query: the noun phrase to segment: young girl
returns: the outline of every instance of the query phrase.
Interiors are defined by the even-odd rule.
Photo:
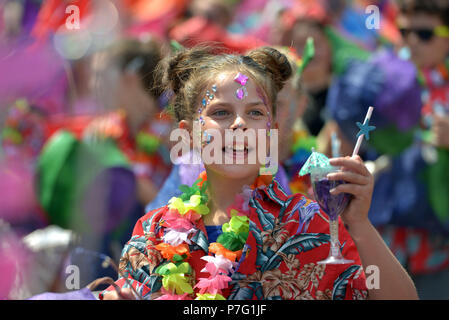
[[[329,250],[329,226],[326,215],[321,212],[317,204],[300,195],[287,196],[270,175],[260,175],[261,163],[252,164],[248,159],[263,144],[261,139],[255,143],[233,144],[214,149],[215,154],[222,162],[205,163],[205,170],[191,188],[182,186],[183,194],[177,198],[172,198],[166,206],[149,212],[137,222],[131,239],[125,246],[120,263],[120,276],[116,283],[99,296],[103,299],[135,299],[136,295],[144,299],[239,299],[377,299],[417,299],[413,283],[385,245],[367,218],[374,180],[359,157],[331,159],[331,164],[344,170],[328,178],[348,182],[335,188],[334,193],[347,192],[354,197],[341,216],[339,231],[342,254],[348,259],[354,260],[354,264],[326,265],[316,263],[327,258]],[[245,56],[226,54],[217,55],[204,48],[194,48],[181,52],[170,58],[164,69],[164,78],[175,95],[173,106],[180,127],[189,130],[191,139],[197,139],[192,128],[199,125],[205,137],[201,146],[203,151],[208,147],[208,132],[215,128],[225,138],[225,130],[268,130],[276,128],[276,98],[284,83],[291,76],[292,70],[286,57],[275,49],[265,47],[251,51]],[[367,289],[365,276],[362,267],[376,265],[380,271],[380,286],[376,289]],[[233,164],[224,163],[227,158],[233,160]],[[245,164],[234,164],[239,158]]]

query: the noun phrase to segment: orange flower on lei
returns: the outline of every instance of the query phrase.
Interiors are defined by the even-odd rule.
[[[160,252],[163,257],[164,258],[173,262],[176,262],[180,260],[177,258],[182,258],[181,260],[186,260],[190,258],[190,253],[188,244],[183,243],[176,246],[173,246],[167,243],[161,243],[155,246],[155,248]],[[179,257],[174,256],[179,255]]]
[[[231,261],[234,261],[239,260],[242,254],[242,249],[241,249],[237,251],[231,251],[223,246],[223,245],[217,242],[216,242],[209,244],[209,250],[210,252],[215,254],[216,255],[221,255],[227,259]]]

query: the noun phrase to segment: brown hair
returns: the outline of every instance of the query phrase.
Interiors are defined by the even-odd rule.
[[[150,39],[146,41],[142,41],[131,38],[127,38],[113,45],[110,50],[111,58],[111,62],[117,65],[122,72],[126,72],[128,70],[133,70],[140,78],[143,87],[155,100],[159,97],[161,93],[155,83],[154,73],[158,64],[159,64],[162,59],[162,46],[156,39]]]
[[[273,114],[276,114],[276,102],[277,94],[282,88],[285,82],[292,74],[292,69],[289,61],[286,56],[274,48],[264,47],[252,50],[245,55],[235,55],[227,53],[217,54],[217,48],[198,46],[180,52],[164,60],[158,68],[157,74],[163,90],[171,90],[174,94],[174,100],[171,105],[171,109],[177,121],[186,120],[193,120],[199,106],[201,93],[206,87],[220,73],[227,71],[237,71],[247,74],[264,91],[273,110]]]
[[[449,1],[447,0],[399,0],[398,3],[400,11],[404,14],[415,14],[422,13],[437,16],[441,20],[444,25],[449,26]]]

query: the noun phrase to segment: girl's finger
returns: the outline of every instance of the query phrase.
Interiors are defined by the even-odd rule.
[[[359,156],[353,156],[355,157],[334,158],[330,159],[330,164],[333,166],[341,167],[344,169],[358,173],[364,176],[369,176],[370,174],[368,170],[364,164]]]
[[[354,172],[350,171],[342,171],[338,172],[329,173],[326,177],[330,180],[342,180],[349,183],[357,184],[361,185],[365,185],[369,184],[370,180],[367,176],[364,176]]]
[[[132,289],[128,288],[122,288],[120,292],[120,297],[125,300],[137,300],[137,298]]]
[[[366,193],[365,188],[364,186],[356,184],[342,184],[330,190],[331,195],[336,195],[342,193],[346,193],[356,196],[354,197],[359,197],[364,195]]]

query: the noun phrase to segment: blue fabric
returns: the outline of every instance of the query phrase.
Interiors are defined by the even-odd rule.
[[[393,158],[391,169],[380,174],[375,183],[372,201],[369,213],[369,217],[374,226],[380,226],[388,224],[406,227],[412,227],[429,230],[435,233],[441,233],[448,234],[449,230],[446,230],[439,222],[432,209],[428,200],[427,187],[423,180],[422,172],[426,164],[425,160],[422,158],[421,147],[420,143],[416,143],[398,156]]]
[[[211,225],[209,226],[205,226],[208,237],[209,243],[210,243],[216,242],[217,239],[220,234],[222,234],[222,226],[220,225],[214,226],[216,225]]]
[[[170,173],[159,192],[155,199],[146,206],[145,211],[146,212],[165,206],[172,197],[178,197],[183,193],[179,190],[179,186],[182,184],[179,173],[179,165],[174,165]]]
[[[355,61],[350,63],[345,73],[335,79],[330,87],[326,103],[332,118],[336,121],[346,137],[355,143],[358,129],[355,123],[363,120],[370,105],[375,107],[370,123],[380,129],[393,126],[403,133],[419,123],[422,105],[421,98],[421,90],[417,78],[416,68],[408,61],[401,60],[392,52],[386,50],[377,52],[367,62]]]
[[[348,7],[343,11],[340,22],[341,28],[351,37],[355,38],[359,42],[363,43],[363,44],[371,49],[375,49],[378,41],[379,35],[376,29],[368,29],[366,26],[366,20],[368,16],[365,14],[364,10],[358,10],[354,8]]]

